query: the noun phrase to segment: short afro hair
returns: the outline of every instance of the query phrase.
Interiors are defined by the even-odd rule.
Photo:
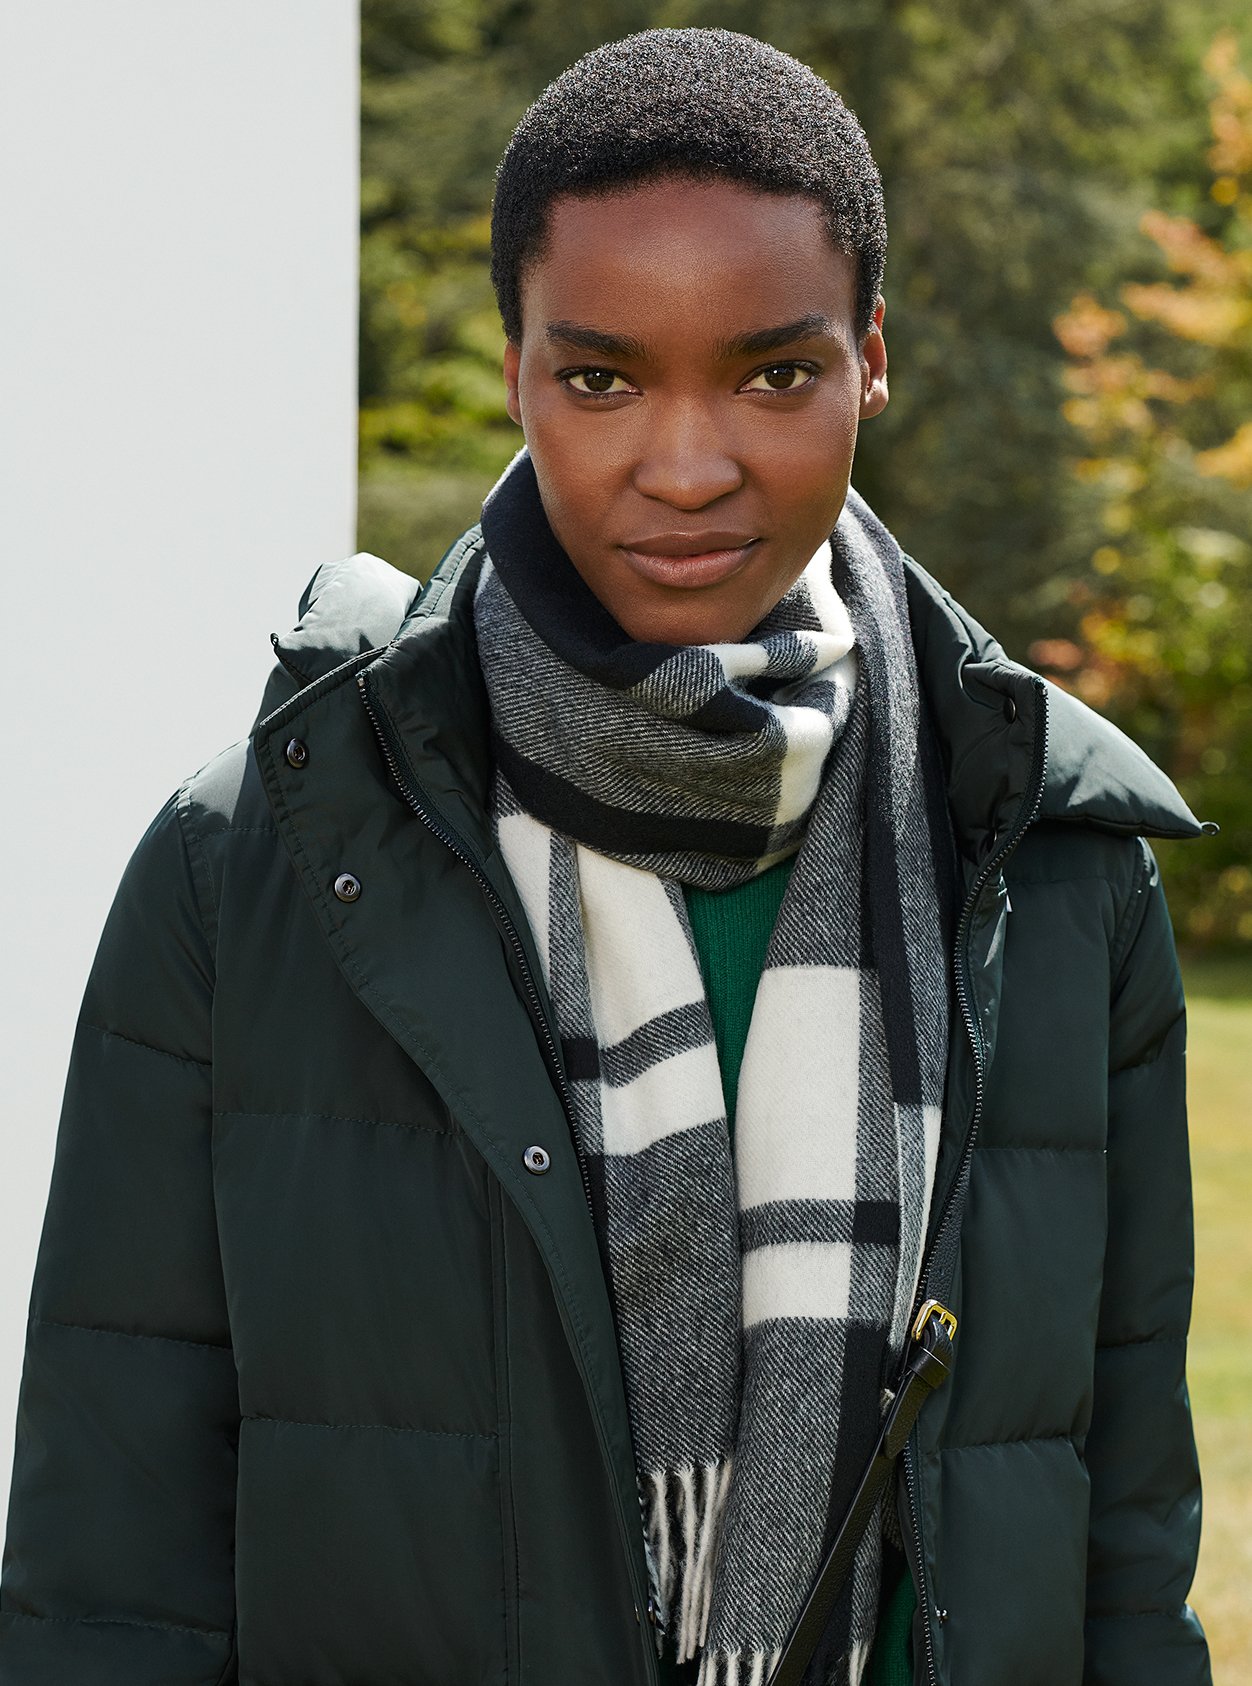
[[[880,175],[859,122],[837,93],[809,67],[773,46],[747,35],[720,28],[653,28],[601,46],[580,58],[553,81],[523,114],[497,168],[491,226],[491,275],[506,335],[517,344],[522,336],[521,285],[527,268],[544,254],[550,206],[559,195],[595,196],[659,177],[721,178],[773,193],[807,195],[818,203],[834,246],[856,259],[855,332],[859,341],[870,328],[886,258],[886,223]]]

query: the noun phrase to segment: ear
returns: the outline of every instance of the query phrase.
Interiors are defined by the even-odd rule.
[[[518,425],[523,425],[518,386],[520,366],[520,348],[512,339],[506,341],[503,359],[503,372],[506,389],[506,409],[511,419]]]
[[[861,374],[861,397],[859,413],[861,420],[877,415],[885,408],[888,401],[887,372],[887,356],[882,331],[885,301],[880,293],[876,302],[872,323],[863,340],[860,356]]]

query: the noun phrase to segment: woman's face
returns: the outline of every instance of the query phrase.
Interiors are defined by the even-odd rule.
[[[523,340],[505,348],[508,413],[522,425],[550,525],[582,577],[631,638],[677,644],[742,640],[789,588],[836,523],[847,493],[859,419],[878,414],[888,401],[881,297],[862,345],[853,331],[855,260],[832,246],[816,202],[721,182],[662,179],[608,194],[559,198],[551,208],[547,245],[522,278]]]

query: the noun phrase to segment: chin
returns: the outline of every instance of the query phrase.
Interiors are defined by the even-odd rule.
[[[762,608],[752,605],[746,608],[725,603],[688,601],[655,603],[640,602],[638,592],[629,594],[619,607],[602,598],[620,626],[635,641],[682,645],[740,642],[768,611],[769,604]],[[683,594],[694,599],[697,594]]]
[[[693,610],[673,609],[641,610],[637,602],[618,609],[611,604],[606,605],[626,634],[635,641],[683,645],[736,641],[743,634],[735,629],[740,621]]]

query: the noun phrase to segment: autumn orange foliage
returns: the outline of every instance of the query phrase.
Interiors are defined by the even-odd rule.
[[[1225,30],[1210,45],[1204,68],[1212,80],[1210,169],[1208,232],[1193,218],[1148,209],[1139,226],[1156,247],[1171,278],[1121,286],[1119,309],[1084,291],[1052,324],[1066,355],[1064,414],[1086,446],[1072,468],[1097,501],[1100,532],[1087,577],[1074,582],[1070,600],[1078,609],[1078,640],[1048,638],[1033,645],[1030,658],[1087,701],[1118,719],[1166,765],[1202,816],[1220,820],[1224,837],[1205,865],[1179,856],[1181,917],[1187,934],[1199,941],[1252,943],[1252,792],[1248,778],[1252,757],[1252,467],[1252,82],[1240,65],[1236,37]]]

